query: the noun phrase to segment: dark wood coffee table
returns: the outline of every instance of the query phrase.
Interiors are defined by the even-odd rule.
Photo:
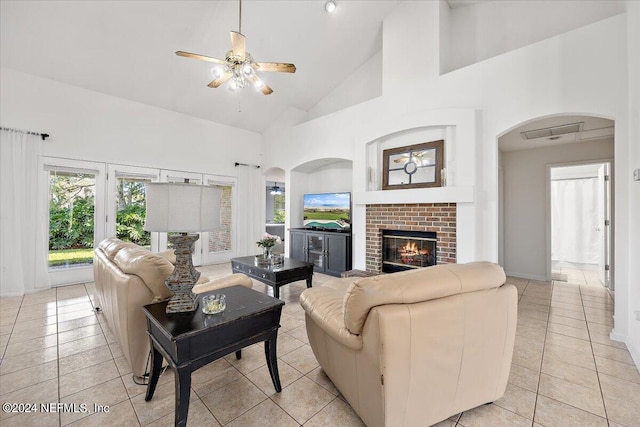
[[[279,288],[284,285],[301,280],[306,280],[306,287],[311,289],[314,264],[288,258],[284,258],[284,263],[278,266],[270,265],[257,265],[254,256],[245,256],[247,257],[231,258],[232,269],[234,273],[243,273],[273,288],[275,297],[279,299]]]
[[[210,292],[226,294],[226,311],[213,315],[203,315],[200,305],[196,312],[166,315],[167,300],[142,307],[147,319],[148,334],[152,345],[152,370],[145,398],[146,402],[152,399],[161,371],[162,359],[165,358],[174,371],[175,379],[175,426],[186,426],[190,395],[191,373],[213,361],[233,352],[240,358],[242,348],[263,341],[268,368],[276,391],[281,392],[276,353],[276,343],[281,313],[284,302],[246,287],[238,285]]]

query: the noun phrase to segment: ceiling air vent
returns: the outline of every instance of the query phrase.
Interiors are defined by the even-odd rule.
[[[534,130],[529,131],[521,132],[523,139],[528,140],[542,138],[546,138],[555,136],[568,134],[580,132],[582,129],[584,121],[576,123],[552,127]]]

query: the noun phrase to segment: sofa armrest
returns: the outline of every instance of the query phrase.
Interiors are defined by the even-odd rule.
[[[218,279],[213,279],[196,284],[192,289],[192,293],[199,294],[211,291],[236,285],[241,285],[249,288],[253,288],[253,282],[249,277],[241,273],[237,273]]]
[[[300,297],[300,303],[305,311],[306,315],[312,319],[316,325],[337,341],[351,349],[358,350],[362,348],[363,344],[362,337],[349,332],[344,324],[343,303],[345,289],[352,283],[353,278],[343,278],[329,281],[320,286],[304,290]]]

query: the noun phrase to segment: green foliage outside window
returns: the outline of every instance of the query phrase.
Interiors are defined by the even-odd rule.
[[[76,197],[69,206],[62,206],[56,203],[53,198],[50,202],[50,226],[49,249],[53,250],[88,247],[89,248],[93,247],[94,233],[94,196],[86,196],[84,197]]]
[[[274,205],[274,223],[285,223],[285,194],[279,195],[273,195]]]
[[[119,239],[131,242],[146,247],[150,245],[150,232],[144,230],[144,226],[146,215],[145,192],[144,181],[122,178],[118,179],[117,196],[117,204],[116,235]]]
[[[92,248],[94,239],[94,214],[95,200],[94,196],[95,180],[91,175],[73,174],[56,174],[51,176],[50,183],[50,194],[49,211],[50,217],[49,250],[88,248]]]

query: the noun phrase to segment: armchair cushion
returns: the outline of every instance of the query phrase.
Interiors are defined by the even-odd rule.
[[[387,304],[402,304],[413,303],[446,297],[451,295],[499,287],[505,282],[506,278],[503,270],[499,265],[487,262],[476,262],[465,264],[443,264],[427,268],[365,278],[354,281],[344,294],[344,325],[351,334],[360,334],[370,310],[374,307]]]

